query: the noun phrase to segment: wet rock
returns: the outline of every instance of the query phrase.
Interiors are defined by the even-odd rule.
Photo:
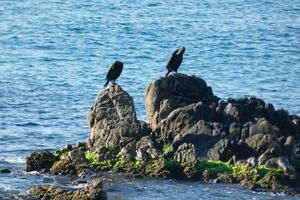
[[[11,173],[11,170],[7,168],[0,168],[0,173]]]
[[[189,143],[185,143],[181,145],[180,145],[174,155],[174,159],[182,163],[188,164],[192,164],[196,162],[197,161],[196,156],[195,148],[193,144]]]
[[[285,175],[277,173],[269,172],[262,178],[262,179],[258,181],[258,185],[263,188],[268,189],[277,190],[281,188],[282,187],[282,183],[287,182],[283,179],[289,180],[288,179]]]
[[[77,179],[73,181],[72,180],[72,185],[76,185],[85,184],[87,183],[87,181],[83,179]]]
[[[54,163],[50,170],[50,173],[56,175],[77,175],[83,170],[87,168],[88,168],[88,163],[85,157],[85,152],[79,149],[74,149],[69,152],[63,157],[58,161]]]
[[[49,171],[52,166],[54,162],[58,160],[58,158],[48,151],[42,151],[38,152],[33,152],[30,156],[26,157],[26,171],[34,171],[45,172],[49,172]]]
[[[250,190],[254,190],[258,187],[256,183],[255,185],[255,182],[252,181],[247,179],[243,179],[240,183],[241,186],[245,188]]]
[[[276,168],[281,169],[288,173],[293,174],[295,173],[295,169],[291,164],[287,158],[280,157],[278,158],[272,158],[267,161],[264,165],[267,167],[272,168]]]
[[[229,184],[229,183],[231,184],[235,182],[235,180],[231,175],[227,174],[221,174],[212,182],[217,183],[225,183]]]
[[[32,196],[36,198],[41,199],[48,200],[46,199],[57,200],[106,200],[107,196],[106,192],[102,189],[102,184],[96,183],[98,184],[91,183],[86,187],[81,189],[75,190],[67,189],[58,187],[58,186],[47,185],[43,185],[35,186],[29,191]]]
[[[106,89],[97,96],[96,100],[89,113],[89,118],[90,132],[88,142],[88,146],[91,151],[95,152],[99,152],[101,147],[106,147],[110,149],[120,149],[125,146],[132,140],[136,140],[144,135],[143,131],[145,128],[145,124],[137,120],[136,114],[134,106],[132,97],[118,85],[112,85],[107,89]]]
[[[178,73],[167,77],[162,77],[149,85],[146,91],[145,98],[145,102],[149,123],[152,130],[156,130],[160,125],[161,121],[167,118],[170,114],[170,113],[178,108],[181,108],[190,104],[196,103],[201,101],[205,104],[205,102],[218,102],[219,98],[215,97],[210,87],[208,87],[205,81],[201,79],[194,76],[190,76]],[[199,109],[208,109],[210,108],[202,106],[198,106]]]

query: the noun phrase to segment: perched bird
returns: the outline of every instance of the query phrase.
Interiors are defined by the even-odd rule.
[[[115,61],[110,68],[108,72],[106,77],[107,81],[104,86],[105,87],[107,86],[110,81],[112,81],[114,85],[115,84],[115,80],[119,77],[123,69],[123,63],[119,61]]]
[[[185,51],[185,47],[181,47],[183,48],[179,48],[174,51],[171,57],[168,62],[166,67],[168,71],[166,75],[167,77],[169,73],[173,71],[176,72],[177,72],[177,71],[181,64],[183,59],[183,55]]]

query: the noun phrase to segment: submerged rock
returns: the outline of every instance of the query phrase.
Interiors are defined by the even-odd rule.
[[[84,188],[76,190],[67,189],[56,186],[50,185],[45,185],[35,186],[29,191],[32,196],[39,199],[46,200],[50,199],[53,200],[107,200],[107,195],[105,191],[103,190],[101,181],[94,181],[88,185]]]
[[[11,170],[7,168],[0,168],[0,173],[11,173]]]

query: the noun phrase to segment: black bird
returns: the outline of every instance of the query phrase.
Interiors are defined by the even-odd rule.
[[[114,85],[115,84],[115,80],[119,77],[123,69],[123,63],[119,61],[115,61],[110,68],[108,72],[106,77],[107,81],[104,86],[105,87],[107,86],[110,81],[112,81]]]
[[[177,71],[181,64],[183,59],[183,55],[185,51],[185,47],[181,47],[183,48],[179,48],[174,51],[171,57],[168,62],[166,67],[168,71],[166,75],[167,77],[169,73],[173,71],[176,72],[177,72]]]

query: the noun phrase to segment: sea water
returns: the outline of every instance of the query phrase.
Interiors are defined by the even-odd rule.
[[[165,65],[172,52],[178,47],[185,46],[186,52],[179,72],[198,76],[204,79],[213,88],[214,94],[224,99],[231,97],[255,96],[274,104],[275,108],[285,108],[292,114],[300,114],[300,1],[292,0],[251,0],[247,1],[235,0],[212,0],[196,1],[188,0],[142,1],[126,0],[122,1],[82,0],[0,0],[0,167],[7,167],[13,170],[13,174],[0,174],[0,199],[7,195],[24,193],[31,185],[46,183],[60,183],[56,179],[45,174],[24,173],[25,157],[35,150],[47,149],[52,150],[65,144],[86,141],[88,134],[87,113],[98,92],[102,92],[108,67],[116,60],[124,61],[124,70],[117,82],[134,98],[138,119],[147,120],[144,105],[144,93],[148,84],[166,73]],[[253,193],[232,185],[213,185],[190,182],[183,182],[164,180],[128,180],[116,176],[114,181],[107,181],[108,195],[113,199],[180,199],[184,197],[190,199],[228,199],[233,197],[241,199],[267,199],[288,198],[272,194]]]

